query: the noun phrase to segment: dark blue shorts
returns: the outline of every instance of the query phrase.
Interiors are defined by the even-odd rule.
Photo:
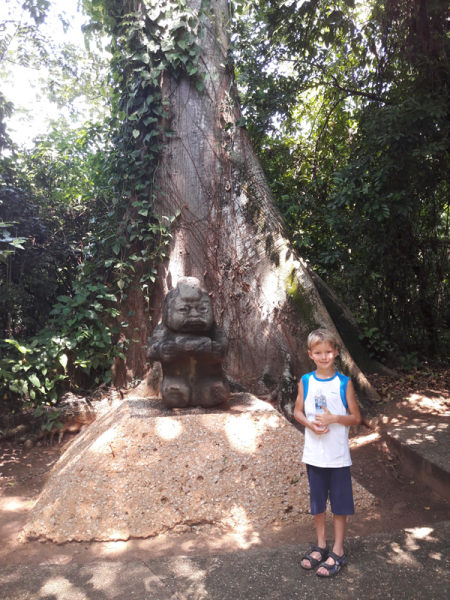
[[[322,468],[306,464],[310,489],[310,511],[312,515],[320,514],[326,511],[326,505],[329,494],[332,513],[336,515],[350,515],[354,514],[354,507],[350,467],[334,468]]]

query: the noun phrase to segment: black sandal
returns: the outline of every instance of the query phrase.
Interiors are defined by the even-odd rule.
[[[320,577],[326,578],[334,576],[338,574],[341,569],[345,566],[346,560],[345,553],[341,556],[336,555],[332,550],[328,555],[330,557],[335,561],[334,564],[330,565],[324,562],[319,567],[323,567],[329,571],[327,575],[317,572],[316,575]]]
[[[309,551],[309,553],[302,556],[300,565],[303,569],[308,570],[313,570],[317,567],[324,561],[326,561],[329,555],[328,544],[325,548],[321,548],[317,546],[312,546]],[[321,555],[321,559],[317,559],[311,556],[311,552],[317,552]],[[306,559],[310,561],[310,566],[308,567],[303,565],[303,560]]]

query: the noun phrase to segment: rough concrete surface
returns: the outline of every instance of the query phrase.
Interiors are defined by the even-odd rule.
[[[84,565],[72,563],[64,566],[46,565],[11,567],[0,567],[0,597],[4,600],[107,600],[112,599],[157,600],[292,600],[319,598],[338,600],[448,600],[450,587],[450,522],[443,522],[432,528],[419,528],[346,540],[348,564],[338,576],[328,581],[301,569],[299,565],[301,555],[308,550],[309,545],[305,543],[269,549],[255,549],[213,557],[176,557],[127,563],[107,562]]]
[[[446,421],[417,421],[391,427],[387,432],[389,445],[391,449],[398,457],[406,471],[419,479],[436,493],[450,502],[450,422]]]
[[[99,419],[77,438],[57,463],[27,522],[23,535],[30,539],[48,539],[55,542],[125,540],[131,537],[151,537],[167,531],[182,532],[211,524],[225,531],[231,529],[245,531],[297,522],[309,512],[309,495],[305,468],[301,461],[304,436],[270,405],[249,394],[236,394],[228,411],[196,409],[175,412],[167,410],[161,402],[145,400],[128,400]],[[355,505],[361,508],[369,508],[375,498],[354,481]]]

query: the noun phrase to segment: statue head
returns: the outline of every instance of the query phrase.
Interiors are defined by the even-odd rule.
[[[170,330],[178,332],[204,332],[210,330],[214,322],[214,315],[211,300],[207,292],[201,288],[199,280],[192,277],[182,277],[178,282],[177,287],[169,292],[165,297],[163,311],[163,322]]]

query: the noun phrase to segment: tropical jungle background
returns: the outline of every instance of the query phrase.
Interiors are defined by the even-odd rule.
[[[239,125],[247,127],[297,251],[346,304],[358,320],[363,341],[377,358],[407,369],[423,362],[448,362],[450,354],[449,255],[450,147],[450,7],[440,0],[298,0],[231,1],[232,51],[228,61],[235,71],[244,116]],[[174,214],[160,222],[144,199],[136,207],[140,217],[122,225],[131,187],[149,185],[141,154],[131,142],[141,134],[134,124],[151,103],[137,100],[133,83],[152,56],[133,53],[130,43],[137,30],[129,0],[3,0],[0,17],[0,395],[34,407],[56,400],[63,385],[84,391],[111,381],[111,368],[134,340],[119,334],[128,325],[121,311],[136,264],[144,265],[141,284],[150,305],[156,263],[164,258]],[[5,89],[32,73],[35,96],[53,107],[47,117],[10,98]],[[151,242],[143,255],[128,253],[134,239]],[[171,57],[195,70],[195,47],[190,60],[181,54],[187,44]],[[80,43],[69,40],[69,33],[82,22],[84,37]],[[159,106],[145,124],[157,123]],[[182,0],[167,0],[166,5],[181,6]],[[157,162],[157,144],[149,148]],[[134,102],[135,111],[123,110]]]

